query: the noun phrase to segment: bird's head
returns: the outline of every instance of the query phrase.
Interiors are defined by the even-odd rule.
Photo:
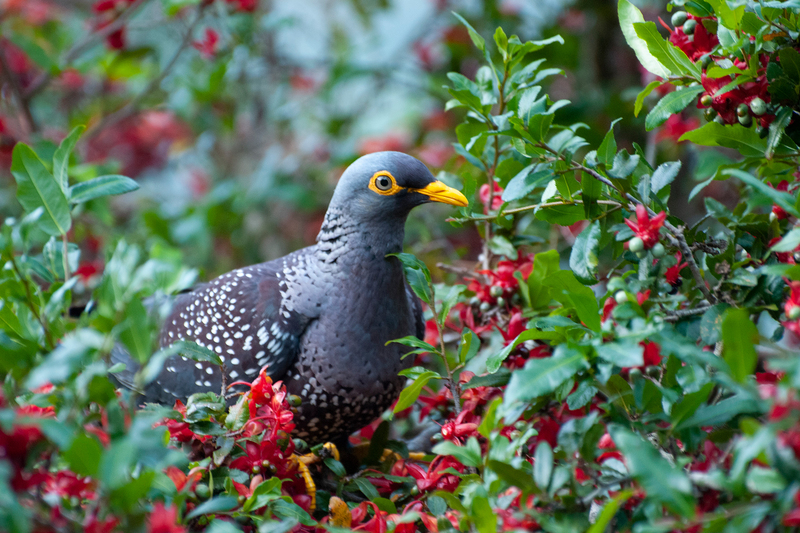
[[[331,207],[347,211],[352,216],[361,220],[404,220],[409,211],[416,206],[429,202],[440,202],[458,206],[468,206],[468,199],[460,192],[435,179],[431,173],[423,163],[411,156],[398,152],[378,152],[361,157],[349,166],[343,174],[337,186],[331,202]]]

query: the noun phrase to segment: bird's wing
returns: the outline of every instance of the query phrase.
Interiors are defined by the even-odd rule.
[[[227,383],[239,380],[251,382],[264,366],[272,379],[281,379],[298,355],[299,340],[312,318],[301,314],[286,297],[287,291],[285,275],[288,270],[301,268],[310,252],[304,249],[280,259],[235,270],[211,281],[189,292],[177,296],[170,315],[162,328],[159,340],[160,347],[165,347],[181,339],[192,340],[213,351],[223,360]],[[221,387],[221,368],[213,364],[196,362],[182,356],[174,356],[166,360],[161,374],[145,389],[145,402],[170,403],[198,392],[219,392]]]

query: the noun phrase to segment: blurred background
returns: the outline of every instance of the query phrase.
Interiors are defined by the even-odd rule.
[[[447,72],[455,71],[474,78],[481,56],[452,12],[461,14],[487,39],[498,25],[525,41],[561,34],[566,43],[545,48],[546,66],[564,70],[547,81],[550,97],[574,103],[558,112],[560,124],[583,122],[591,127],[583,131],[592,145],[599,143],[614,118],[625,117],[616,127],[620,146],[641,145],[653,162],[680,158],[696,164],[683,165],[683,198],[718,152],[684,153],[676,138],[700,124],[694,109],[672,118],[659,130],[645,134],[643,113],[633,118],[633,101],[648,81],[619,32],[615,1],[521,0],[305,0],[0,0],[0,211],[4,217],[19,214],[10,167],[12,145],[19,139],[50,152],[75,125],[86,124],[88,129],[78,145],[72,177],[74,182],[113,172],[136,178],[142,189],[107,203],[88,203],[76,220],[73,238],[82,248],[80,273],[88,285],[103,266],[102,248],[120,238],[182,255],[206,279],[237,266],[271,259],[314,242],[328,201],[343,169],[358,156],[380,150],[400,150],[417,156],[444,180],[458,187],[460,174],[475,171],[451,148],[463,110],[445,112]],[[433,265],[440,261],[472,267],[481,249],[475,226],[453,227],[443,220],[454,213],[444,205],[414,211],[406,231],[409,250]],[[574,231],[539,227],[532,230],[559,247],[569,246]],[[649,20],[666,15],[663,2],[637,2]],[[689,216],[678,206],[676,215]]]

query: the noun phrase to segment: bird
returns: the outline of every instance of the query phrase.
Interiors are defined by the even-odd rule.
[[[273,381],[282,380],[288,393],[300,397],[293,434],[310,445],[343,440],[378,417],[399,397],[405,378],[397,374],[409,366],[411,358],[402,359],[408,347],[388,341],[412,335],[423,339],[425,329],[421,303],[406,282],[400,260],[395,255],[403,251],[405,221],[413,208],[431,201],[466,207],[469,201],[461,192],[437,180],[421,161],[401,152],[377,152],[359,157],[342,173],[329,205],[315,244],[270,261],[233,270],[177,296],[157,338],[161,349],[181,340],[193,341],[216,353],[224,363],[223,367],[177,355],[167,358],[159,375],[142,390],[144,403],[172,404],[199,392],[219,392],[224,368],[227,382],[254,380],[263,368]],[[136,367],[131,358],[117,352],[112,361]]]

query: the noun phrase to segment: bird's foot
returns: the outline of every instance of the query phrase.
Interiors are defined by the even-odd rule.
[[[316,509],[316,485],[311,475],[309,465],[317,463],[328,457],[332,457],[338,461],[339,459],[339,452],[336,446],[329,442],[312,448],[312,452],[302,455],[293,454],[290,459],[295,462],[306,487],[306,491],[311,500],[309,505],[312,512]]]

